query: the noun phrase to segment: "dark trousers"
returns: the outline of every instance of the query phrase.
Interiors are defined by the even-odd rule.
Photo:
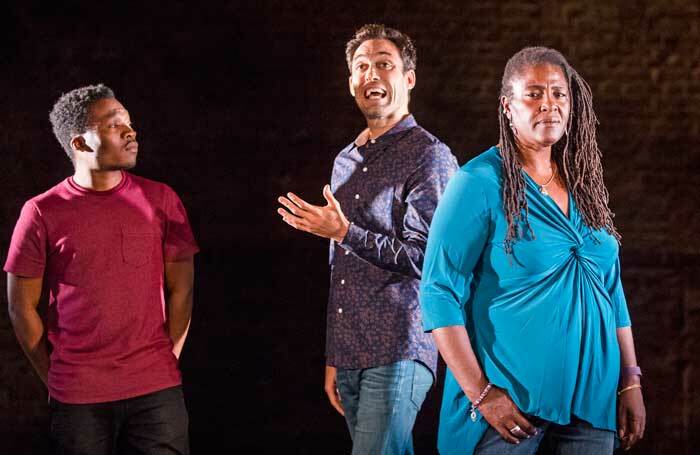
[[[58,455],[121,455],[144,454],[153,455],[168,454],[189,455],[188,426],[188,418],[181,387],[177,386],[145,395],[118,401],[94,404],[66,404],[50,399],[50,436],[52,453]]]

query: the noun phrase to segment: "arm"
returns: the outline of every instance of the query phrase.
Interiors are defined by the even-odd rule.
[[[638,366],[636,357],[629,313],[627,306],[621,279],[619,258],[617,258],[605,275],[605,284],[613,304],[617,336],[620,352],[620,361],[621,367]],[[618,434],[623,448],[627,449],[633,446],[637,441],[643,437],[645,426],[646,415],[641,388],[632,388],[618,396],[617,410],[618,418]],[[620,378],[618,391],[641,383],[641,377],[634,375],[626,375]]]
[[[465,393],[471,402],[475,401],[486,386],[488,381],[483,372],[473,350],[466,330],[463,325],[458,325],[433,329],[432,334],[441,355],[446,364]]]
[[[459,171],[449,183],[432,222],[421,283],[420,298],[424,328],[432,333],[440,354],[467,397],[473,402],[478,398],[489,382],[483,371],[471,344],[466,327],[475,325],[480,321],[465,321],[465,314],[469,314],[468,304],[473,273],[489,238],[490,230],[490,206],[484,188],[495,183],[483,180],[467,172]],[[504,390],[493,387],[480,404],[479,410],[488,423],[507,441],[515,443],[535,432],[534,428],[522,415]],[[517,424],[523,431],[510,432]]]
[[[439,144],[432,146],[406,182],[402,203],[404,207],[404,214],[399,234],[393,235],[374,232],[352,223],[339,246],[352,252],[362,259],[380,268],[413,278],[420,279],[430,224],[437,206],[450,178],[457,169],[457,164],[454,157],[445,145]]]
[[[420,280],[426,242],[427,232],[427,226],[423,232],[403,230],[403,238],[370,231],[353,223],[349,227],[347,234],[339,244],[344,248],[354,253],[364,260],[382,269],[412,277]]]
[[[41,293],[43,278],[27,278],[8,273],[7,287],[8,291],[8,312],[17,338],[26,355],[42,381],[46,386],[50,361],[43,322],[37,311]]]
[[[433,146],[435,150],[426,154],[424,160],[417,167],[414,173],[407,179],[404,200],[405,211],[399,236],[376,233],[350,222],[343,213],[338,202],[330,191],[330,187],[324,187],[324,196],[329,204],[324,207],[319,207],[308,203],[292,193],[277,200],[289,210],[277,209],[285,222],[298,229],[331,239],[364,260],[380,268],[414,278],[420,278],[429,226],[439,198],[442,194],[450,177],[457,167],[456,161],[446,146],[441,144]]]
[[[170,337],[173,343],[173,352],[177,358],[179,358],[187,335],[191,319],[193,300],[193,291],[194,275],[193,257],[175,262],[165,262],[165,280],[167,300],[167,329]]]
[[[433,329],[432,334],[439,351],[447,366],[471,402],[473,402],[478,398],[489,382],[484,373],[473,350],[466,330],[463,325]],[[488,393],[479,406],[479,410],[486,420],[505,440],[514,444],[519,443],[519,438],[528,437],[524,432],[530,435],[536,434],[536,430],[521,413],[504,390],[494,386]],[[509,431],[517,425],[523,430],[514,434]]]
[[[639,440],[643,438],[646,419],[646,415],[641,388],[635,388],[623,392],[618,398],[618,432],[619,436],[622,441],[622,447],[626,449],[631,447]],[[617,328],[617,337],[620,348],[621,362],[621,367],[632,366],[637,366],[637,363],[631,326]],[[619,390],[621,390],[633,385],[639,385],[642,379],[636,375],[627,375],[620,378]]]

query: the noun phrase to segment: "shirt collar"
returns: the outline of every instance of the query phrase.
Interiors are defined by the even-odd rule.
[[[408,114],[390,129],[379,137],[375,139],[375,142],[383,142],[395,134],[403,132],[417,126],[417,124],[412,114]],[[369,140],[369,130],[367,127],[358,135],[354,142],[355,146],[359,148],[367,144]]]

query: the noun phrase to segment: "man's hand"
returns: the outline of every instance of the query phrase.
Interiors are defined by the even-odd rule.
[[[341,400],[337,387],[336,379],[337,371],[336,367],[326,366],[325,370],[325,374],[324,389],[327,395],[331,405],[342,415],[344,416],[344,410],[342,405]]]
[[[166,299],[167,315],[167,330],[173,344],[173,354],[179,359],[189,329],[192,312],[193,300],[194,266],[192,257],[180,261],[172,262],[165,262],[164,268],[165,284],[167,300]]]
[[[287,210],[279,207],[277,211],[282,217],[285,222],[296,229],[308,232],[321,237],[332,239],[339,243],[343,240],[349,228],[350,223],[342,212],[339,202],[334,197],[330,189],[329,185],[325,185],[323,191],[324,198],[326,199],[328,205],[322,207],[310,204],[300,198],[292,193],[287,193],[288,199],[282,196],[278,198],[278,202],[284,206]]]

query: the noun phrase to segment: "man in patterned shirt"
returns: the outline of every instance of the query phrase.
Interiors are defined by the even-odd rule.
[[[429,335],[422,331],[418,289],[429,224],[448,179],[457,168],[457,162],[448,147],[418,125],[408,109],[410,91],[416,84],[416,52],[410,37],[398,31],[381,25],[371,24],[362,27],[346,45],[346,58],[350,72],[349,83],[350,92],[367,121],[367,128],[336,157],[330,186],[326,185],[322,191],[328,205],[315,207],[291,192],[278,200],[286,209],[277,209],[283,220],[295,228],[330,239],[331,289],[328,303],[325,390],[333,407],[345,416],[353,442],[353,454],[413,454],[411,431],[418,411],[433,381],[437,360],[436,349]]]

